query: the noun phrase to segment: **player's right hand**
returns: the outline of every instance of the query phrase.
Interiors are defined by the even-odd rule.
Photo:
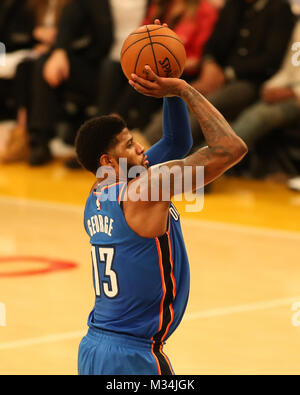
[[[177,78],[168,78],[160,77],[151,70],[150,66],[146,65],[145,68],[146,75],[149,75],[147,80],[140,77],[135,74],[132,74],[129,83],[135,90],[144,95],[159,98],[165,97],[180,96],[184,88],[187,84],[184,80]]]

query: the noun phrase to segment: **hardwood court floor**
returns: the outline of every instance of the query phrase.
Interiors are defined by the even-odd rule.
[[[289,191],[283,186],[276,183],[222,178],[213,185],[213,193],[205,197],[204,210],[200,213],[184,213],[184,203],[176,204],[182,216],[182,224],[191,266],[191,289],[188,307],[183,322],[167,343],[165,350],[178,374],[300,374],[300,315],[292,309],[300,299],[300,194]],[[0,167],[0,301],[6,305],[6,327],[0,327],[0,374],[76,374],[77,352],[79,341],[86,331],[86,321],[94,299],[88,238],[83,229],[83,204],[94,178],[83,171],[73,172],[65,170],[58,161],[39,169],[30,169],[23,164]],[[51,267],[45,259],[78,264],[73,268],[42,273],[44,269]],[[31,270],[40,272],[27,275]]]

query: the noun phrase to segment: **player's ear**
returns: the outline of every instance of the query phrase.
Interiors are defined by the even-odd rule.
[[[102,154],[104,155],[101,155],[99,162],[100,162],[100,166],[113,166],[114,164],[114,159],[111,155],[107,154]]]
[[[112,167],[114,170],[115,168],[115,172],[117,172],[119,171],[119,167],[118,162],[115,158],[114,156],[107,154],[103,154],[100,158],[99,163],[100,161],[100,166]]]

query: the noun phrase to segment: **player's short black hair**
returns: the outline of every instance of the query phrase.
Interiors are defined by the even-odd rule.
[[[116,137],[127,126],[124,120],[120,117],[116,115],[104,116],[96,117],[85,122],[78,131],[75,141],[75,147],[78,159],[82,166],[89,171],[95,174],[100,165],[99,162],[100,157],[107,152],[116,141]]]

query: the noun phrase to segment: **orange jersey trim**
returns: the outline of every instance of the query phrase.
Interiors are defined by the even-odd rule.
[[[121,189],[121,190],[118,197],[118,203],[120,206],[120,200],[123,194],[123,192],[124,190],[127,185],[126,182]]]
[[[154,347],[154,343],[152,343],[151,350],[151,352],[155,359],[158,371],[158,375],[161,375],[161,370],[160,365],[158,359],[155,354],[153,349]]]
[[[159,238],[155,238],[156,244],[157,249],[159,258],[159,265],[160,269],[161,277],[162,284],[163,294],[160,305],[160,309],[159,324],[158,332],[161,330],[163,321],[163,306],[166,294],[166,288],[164,276],[162,260],[162,255],[160,245],[158,239]]]
[[[102,192],[106,189],[108,189],[114,186],[121,184],[121,182],[117,182],[119,183],[116,183],[109,185],[103,187],[100,191],[101,192],[94,192],[93,194],[97,196],[97,195],[101,195]]]

